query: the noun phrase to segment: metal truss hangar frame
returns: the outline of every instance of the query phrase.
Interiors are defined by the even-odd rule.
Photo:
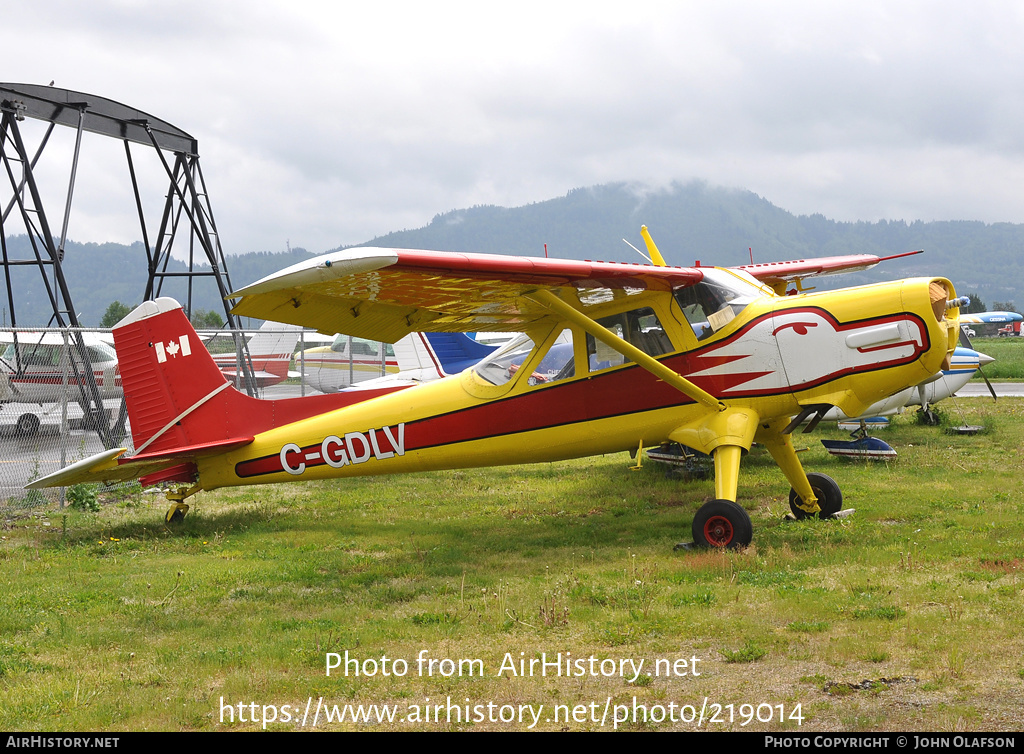
[[[198,278],[212,277],[222,300],[228,329],[239,329],[226,297],[232,287],[200,164],[197,140],[177,127],[141,111],[103,97],[48,86],[0,83],[0,165],[11,189],[9,201],[0,199],[0,256],[12,325],[18,326],[11,269],[18,266],[35,266],[39,271],[53,312],[48,326],[81,328],[62,267],[84,131],[122,140],[147,259],[148,275],[143,300],[159,297],[165,280],[176,277],[187,278],[186,313],[191,314],[194,284]],[[40,197],[35,169],[56,125],[77,130],[60,233],[56,236]],[[132,144],[154,149],[169,182],[155,240],[151,242],[133,159]],[[88,407],[105,446],[112,447],[112,433],[89,363],[76,361],[83,408]],[[16,259],[6,243],[11,223],[20,220],[31,245],[31,256]],[[234,336],[240,376],[250,395],[256,391],[244,338]],[[30,156],[20,125],[27,117],[50,124]],[[167,270],[175,241],[187,234],[188,269],[184,272]],[[78,353],[87,353],[83,343],[78,344]]]

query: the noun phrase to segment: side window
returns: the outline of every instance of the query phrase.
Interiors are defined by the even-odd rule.
[[[510,381],[534,347],[534,341],[524,334],[516,338],[500,349],[489,358],[481,362],[473,368],[477,375],[494,385],[503,385]]]
[[[575,376],[575,358],[572,331],[566,328],[557,337],[526,380],[527,385],[541,385],[568,379]],[[501,385],[511,381],[534,349],[534,342],[527,335],[522,335],[473,368],[477,374],[492,384]]]
[[[60,355],[58,347],[38,344],[27,346],[27,352],[24,361],[25,365],[51,367],[58,366],[60,362],[59,359]]]
[[[377,343],[360,338],[353,338],[352,345],[352,355],[373,356],[377,356],[378,352]]]
[[[625,312],[597,320],[599,324],[648,355],[656,357],[672,351],[672,344],[653,309],[646,307]],[[594,372],[621,365],[629,361],[622,354],[588,334],[587,339],[587,349],[590,371]]]

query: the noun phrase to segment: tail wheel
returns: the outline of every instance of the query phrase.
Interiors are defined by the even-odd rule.
[[[174,524],[181,523],[183,520],[190,507],[188,504],[181,502],[173,502],[165,516],[165,524]]]
[[[790,507],[793,514],[797,519],[814,518],[827,519],[832,518],[842,509],[843,497],[839,486],[832,478],[824,474],[811,472],[807,474],[807,477],[821,510],[816,514],[809,514],[800,507],[801,499],[795,490],[791,489],[790,496]]]
[[[719,499],[704,504],[698,511],[692,523],[692,535],[695,543],[702,546],[721,548],[738,548],[748,546],[752,539],[752,524],[748,514],[741,506],[732,501]]]

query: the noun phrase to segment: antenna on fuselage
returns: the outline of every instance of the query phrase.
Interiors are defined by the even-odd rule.
[[[652,260],[635,246],[623,237],[623,242],[627,244],[631,248],[635,251],[641,256],[649,263],[653,264]]]

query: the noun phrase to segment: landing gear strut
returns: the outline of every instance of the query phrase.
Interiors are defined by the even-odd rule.
[[[691,532],[695,545],[718,548],[742,548],[748,546],[752,539],[752,523],[749,516],[742,506],[735,502],[738,483],[738,475],[741,455],[745,448],[737,445],[722,445],[714,450],[716,499],[703,505],[698,511],[692,522]]]
[[[795,489],[791,489],[789,500],[792,513],[799,520],[809,518],[830,519],[842,509],[842,494],[839,486],[830,476],[820,473],[812,472],[807,474],[807,479],[811,486],[819,508],[818,512],[808,512]]]
[[[165,524],[180,523],[184,518],[191,507],[183,501],[188,497],[194,494],[200,490],[200,486],[196,485],[190,488],[179,488],[176,490],[168,490],[166,494],[167,499],[172,503],[165,516]]]

